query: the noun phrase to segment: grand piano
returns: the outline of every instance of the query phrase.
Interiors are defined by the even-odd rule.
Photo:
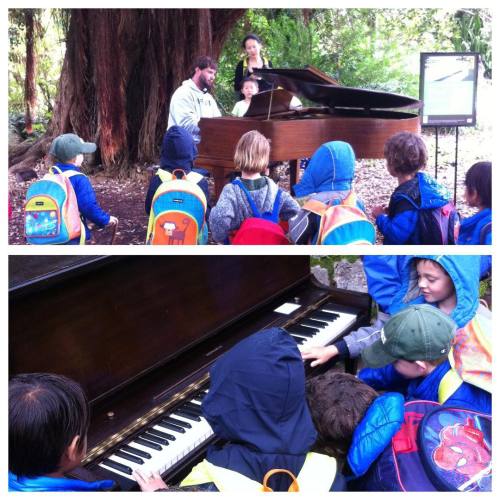
[[[397,132],[406,131],[417,133],[421,130],[418,113],[399,111],[405,108],[420,108],[421,102],[415,99],[392,93],[344,87],[316,68],[307,65],[304,69],[266,69],[254,70],[257,74],[274,85],[277,90],[260,93],[256,103],[252,102],[246,115],[242,118],[227,116],[216,118],[202,118],[199,122],[201,141],[198,147],[199,153],[196,164],[209,170],[214,178],[216,196],[218,197],[230,173],[234,171],[233,157],[236,145],[242,134],[250,130],[258,130],[271,141],[270,161],[290,161],[290,183],[297,183],[297,159],[311,156],[320,145],[331,140],[342,140],[351,143],[357,158],[383,158],[383,149],[385,141]],[[278,99],[273,99],[274,93],[281,89],[317,104],[317,106],[285,111],[276,106]]]
[[[11,256],[9,260],[9,373],[50,372],[67,375],[82,384],[90,400],[92,417],[88,438],[88,452],[81,467],[74,472],[75,477],[89,480],[113,478],[121,490],[139,489],[130,472],[137,467],[159,471],[168,483],[175,484],[185,476],[214,440],[213,432],[201,414],[200,403],[209,386],[208,370],[217,359],[241,339],[260,329],[277,326],[287,329],[299,344],[325,345],[370,321],[370,295],[322,286],[310,275],[309,256]]]

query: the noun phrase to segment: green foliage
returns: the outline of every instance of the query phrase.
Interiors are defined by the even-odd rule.
[[[492,61],[491,32],[491,15],[488,10],[472,9],[467,11],[463,10],[458,11],[455,16],[456,22],[456,28],[452,40],[454,44],[454,49],[458,52],[479,52],[481,60],[484,67],[484,78],[492,79]]]
[[[65,35],[65,26],[63,22],[67,22],[67,15],[62,14],[59,10],[47,10],[36,10],[37,30],[36,42],[37,64],[37,95],[38,107],[36,131],[41,128],[45,129],[45,123],[50,119],[57,90],[65,49],[64,41]],[[25,113],[24,92],[25,64],[26,51],[25,40],[24,9],[10,9],[9,14],[9,113],[15,115],[21,115]]]

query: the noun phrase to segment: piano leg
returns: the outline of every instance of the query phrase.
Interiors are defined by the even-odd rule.
[[[290,192],[292,187],[293,186],[298,183],[298,170],[297,165],[298,161],[296,159],[294,160],[290,160],[289,163],[290,172],[289,176],[290,180]]]

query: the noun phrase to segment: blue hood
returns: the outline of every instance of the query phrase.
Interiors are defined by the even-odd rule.
[[[446,188],[440,184],[432,177],[426,173],[422,172],[417,172],[417,178],[419,187],[420,199],[420,206],[414,200],[402,193],[395,193],[395,201],[399,198],[403,198],[407,200],[415,206],[415,208],[426,209],[432,209],[444,206],[449,202],[451,198],[450,194]]]
[[[213,464],[234,470],[258,481],[272,468],[286,468],[298,474],[304,462],[305,456],[315,441],[317,436],[306,401],[304,365],[294,339],[286,332],[278,327],[258,332],[240,342],[216,362],[210,372],[210,390],[202,404],[203,413],[217,436],[230,442],[220,449],[210,448],[206,458]],[[278,475],[276,482],[285,481],[288,485],[288,480]],[[282,486],[275,484],[279,491]]]
[[[72,491],[97,491],[110,490],[114,485],[114,481],[110,480],[105,480],[90,482],[80,480],[65,478],[56,478],[43,476],[32,478],[22,476],[18,476],[9,471],[8,478],[8,487],[9,491],[44,492],[48,492],[63,491],[67,492]]]
[[[354,177],[355,161],[355,156],[352,148],[348,143],[341,141],[331,141],[320,146],[313,155],[306,169],[300,182],[294,186],[294,191],[296,196],[300,197],[315,193],[330,191],[349,191]]]
[[[450,315],[460,329],[464,327],[475,315],[479,305],[479,277],[481,261],[481,256],[475,255],[468,256],[464,255],[444,255],[436,256],[422,255],[413,257],[401,274],[402,285],[390,308],[388,313],[393,314],[411,304],[421,303],[425,302],[419,291],[415,257],[424,258],[434,260],[444,268],[451,278],[455,287],[457,298],[457,305]]]
[[[178,126],[172,126],[165,134],[163,138],[161,150],[160,163],[161,168],[171,172],[175,169],[181,169],[188,173],[192,170],[194,161],[197,156],[197,148],[190,133],[183,128]]]

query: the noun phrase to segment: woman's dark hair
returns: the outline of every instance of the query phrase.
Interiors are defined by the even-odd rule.
[[[481,205],[484,207],[491,208],[492,204],[492,172],[491,174],[492,163],[487,161],[474,163],[467,172],[465,178],[465,183],[466,187],[469,192],[476,191],[481,201]]]
[[[422,139],[419,135],[407,132],[401,132],[389,138],[384,145],[384,155],[389,166],[397,173],[408,174],[412,173],[424,168],[426,165],[428,157],[427,149]]]
[[[34,477],[53,473],[59,469],[61,460],[65,451],[76,435],[80,436],[79,446],[81,450],[84,445],[89,425],[89,406],[85,395],[80,385],[69,378],[59,375],[44,373],[19,374],[9,381],[9,469],[12,473],[22,476]]]
[[[306,392],[312,418],[319,435],[317,444],[323,450],[339,459],[345,458],[349,449],[354,431],[372,402],[378,395],[375,390],[351,374],[330,371],[307,380]]]
[[[242,42],[242,48],[245,49],[246,47],[246,41],[250,40],[248,39],[254,40],[260,44],[262,45],[263,42],[259,36],[253,33],[248,33],[244,38]]]

